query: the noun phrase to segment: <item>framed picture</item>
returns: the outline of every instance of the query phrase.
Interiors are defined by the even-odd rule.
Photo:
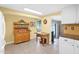
[[[35,22],[31,21],[30,23],[30,27],[34,27],[35,26]]]

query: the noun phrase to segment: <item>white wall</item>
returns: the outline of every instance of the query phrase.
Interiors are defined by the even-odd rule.
[[[3,53],[4,53],[4,49],[5,43],[4,38],[5,30],[4,32],[5,26],[4,17],[1,11],[0,14],[0,54]]]

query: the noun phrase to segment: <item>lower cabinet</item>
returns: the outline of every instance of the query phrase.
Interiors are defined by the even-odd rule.
[[[62,53],[63,53],[67,54],[65,53],[69,54],[67,53],[72,54],[74,50],[73,48],[75,48],[71,45],[73,44],[70,44],[67,42],[65,42],[62,46]]]
[[[26,31],[24,31],[20,29],[15,29],[14,32],[14,39],[15,37],[14,42],[15,44],[28,41],[30,40],[30,31],[25,29],[24,30]]]
[[[60,37],[59,42],[59,53],[62,54],[78,54],[79,52],[79,41],[78,40],[76,41],[73,39],[66,38],[62,37]]]
[[[76,43],[74,47],[75,47],[74,53],[77,54],[79,54],[79,41],[77,40],[75,40],[75,44]]]

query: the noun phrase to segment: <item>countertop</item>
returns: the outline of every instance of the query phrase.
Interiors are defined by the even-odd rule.
[[[60,36],[70,38],[75,40],[79,40],[79,36],[77,35],[72,35],[68,34],[64,34]]]

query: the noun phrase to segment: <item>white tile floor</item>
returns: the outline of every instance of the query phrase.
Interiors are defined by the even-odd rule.
[[[16,45],[12,44],[6,45],[5,48],[5,53],[8,54],[58,54],[59,52],[59,47],[58,44],[59,46],[58,39],[55,39],[55,40],[54,44],[45,45],[43,46],[37,42],[35,41],[37,40],[33,39],[28,42],[21,43]]]

